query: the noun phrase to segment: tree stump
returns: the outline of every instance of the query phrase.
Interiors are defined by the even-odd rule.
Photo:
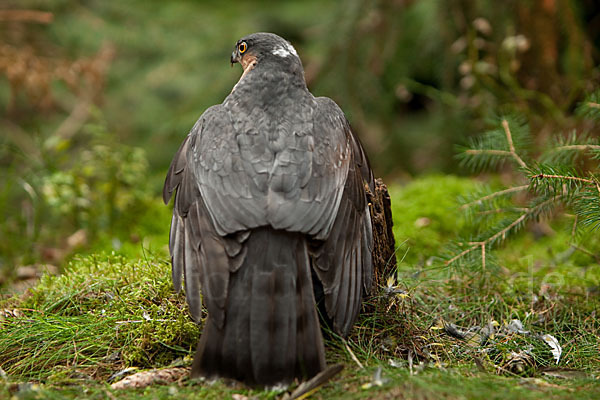
[[[372,226],[373,228],[373,247],[374,281],[373,283],[374,287],[385,286],[387,278],[395,272],[396,268],[395,241],[392,229],[393,225],[391,206],[391,202],[387,187],[380,177],[375,180],[375,189],[373,194],[367,187],[367,196],[370,206]]]

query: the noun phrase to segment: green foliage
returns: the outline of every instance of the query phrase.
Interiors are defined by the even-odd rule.
[[[73,251],[63,243],[71,233],[83,228],[90,242],[60,277],[47,277],[27,296],[0,301],[0,397],[30,398],[153,398],[182,397],[223,398],[236,393],[274,399],[277,393],[189,383],[119,392],[107,388],[106,377],[126,366],[157,367],[193,353],[199,330],[189,318],[183,296],[173,294],[165,260],[169,212],[157,199],[166,167],[179,143],[204,109],[223,100],[239,76],[239,70],[226,68],[232,44],[248,31],[274,31],[293,41],[303,60],[309,85],[315,94],[333,97],[342,107],[365,144],[379,175],[401,171],[456,170],[452,146],[482,127],[492,110],[503,110],[511,135],[510,142],[500,119],[485,135],[468,140],[460,163],[477,171],[502,171],[486,185],[467,178],[436,176],[417,178],[403,187],[391,186],[400,282],[392,281],[369,298],[348,345],[367,368],[357,368],[344,343],[332,339],[328,344],[328,359],[346,364],[344,375],[321,390],[321,397],[466,398],[598,398],[599,326],[595,316],[600,278],[597,230],[600,213],[595,173],[600,152],[595,126],[600,115],[599,92],[581,100],[596,73],[597,57],[583,10],[587,7],[572,1],[557,3],[554,12],[539,13],[537,2],[509,1],[503,9],[491,1],[472,2],[423,0],[416,2],[325,1],[279,2],[128,2],[8,0],[18,8],[45,9],[55,15],[51,25],[0,23],[0,106],[6,110],[0,140],[0,279],[16,266],[40,261],[47,250]],[[446,320],[471,333],[495,320],[502,326],[516,317],[534,334],[499,336],[484,343],[450,337],[437,322]],[[549,349],[534,335],[553,334],[565,348],[559,368],[576,369],[577,379],[553,379],[544,374],[543,367],[555,367]],[[523,371],[513,369],[514,353],[532,353]],[[384,383],[363,389],[380,366]],[[88,103],[90,114],[79,121],[79,105]],[[75,128],[67,136],[61,128],[75,121]],[[542,153],[535,147],[550,133]],[[124,256],[98,256],[108,249]],[[577,120],[569,115],[578,101]],[[564,127],[571,131],[566,135],[553,133]],[[65,257],[48,261],[60,264]]]
[[[48,11],[54,15],[51,24],[0,24],[3,45],[0,52],[0,105],[7,113],[0,126],[5,134],[0,137],[0,207],[7,222],[0,227],[1,236],[20,239],[0,244],[0,262],[3,270],[40,261],[44,248],[64,247],[59,241],[80,228],[86,228],[90,237],[127,237],[138,218],[138,194],[127,191],[137,185],[123,184],[113,200],[114,188],[86,181],[108,180],[96,164],[92,175],[67,160],[82,160],[82,152],[96,153],[95,164],[107,150],[111,164],[120,153],[119,145],[127,146],[132,154],[143,151],[148,165],[145,182],[151,177],[151,194],[158,194],[158,176],[162,177],[174,152],[198,116],[209,106],[222,101],[240,75],[238,69],[227,68],[231,46],[241,35],[254,31],[274,31],[293,41],[304,62],[309,87],[318,95],[330,96],[340,103],[367,148],[378,174],[399,171],[456,171],[452,148],[454,143],[478,128],[491,109],[516,110],[530,118],[534,113],[560,120],[580,99],[581,87],[591,72],[589,42],[583,35],[587,25],[571,6],[558,5],[555,15],[539,23],[542,36],[530,31],[531,3],[510,1],[512,6],[499,10],[489,1],[472,3],[425,0],[415,2],[325,1],[279,2],[267,5],[264,1],[210,3],[194,1],[174,2],[85,2],[9,0],[17,8]],[[92,146],[86,132],[98,116],[80,118],[83,103],[106,119],[103,129],[115,137]],[[569,39],[556,48],[555,62],[540,64],[554,79],[542,81],[536,77],[539,54],[554,48],[542,38],[564,37]],[[521,150],[515,126],[515,146]],[[65,124],[74,128],[63,136]],[[128,163],[142,165],[123,154]],[[493,164],[508,158],[496,157]]]
[[[522,167],[531,143],[531,136],[528,125],[522,119],[514,118],[502,118],[502,122],[495,124],[497,128],[486,132],[480,136],[470,138],[466,147],[459,147],[458,157],[461,162],[461,166],[469,168],[475,171],[480,171],[499,168],[505,161],[511,161],[516,163],[517,167]],[[507,129],[510,130],[509,140],[507,140]],[[514,152],[518,149],[518,155]]]
[[[419,265],[423,266],[426,261],[436,255],[440,247],[449,237],[462,230],[466,222],[461,216],[456,199],[478,189],[480,185],[470,179],[451,176],[433,176],[420,178],[402,187],[398,186],[391,186],[389,190],[392,203],[392,214],[394,218],[394,234],[398,248],[396,252],[401,268],[413,268]]]
[[[584,100],[578,106],[576,111],[579,116],[586,117],[597,121],[600,117],[600,92],[596,91],[588,94]]]
[[[553,165],[579,165],[585,157],[586,153],[596,159],[600,157],[600,147],[598,144],[598,139],[589,135],[584,132],[580,133],[576,131],[572,131],[566,135],[557,135],[551,138],[550,143],[546,151],[540,156],[540,162]]]
[[[600,247],[598,240],[581,241],[581,232],[587,229],[596,229],[600,224],[600,182],[595,173],[600,148],[589,132],[578,134],[572,131],[563,138],[555,139],[550,147],[538,157],[539,162],[522,155],[527,148],[523,137],[527,137],[527,126],[522,124],[511,124],[510,119],[503,119],[497,123],[503,129],[492,131],[471,142],[471,147],[464,149],[459,156],[464,164],[475,170],[498,168],[500,159],[512,159],[519,172],[517,182],[524,183],[500,190],[489,192],[477,199],[466,202],[463,206],[471,211],[472,228],[470,237],[461,241],[447,252],[446,265],[464,263],[473,265],[477,262],[472,253],[481,248],[480,266],[486,267],[486,249],[491,249],[532,222],[550,220],[566,212],[574,212],[570,242],[571,246],[579,251],[592,254]],[[588,117],[594,117],[595,113],[587,113]],[[586,107],[593,108],[589,100]],[[523,196],[527,187],[528,196]]]
[[[569,216],[559,221],[566,230],[538,238],[530,231],[512,239],[511,249],[503,248],[496,252],[497,263],[505,267],[496,269],[494,278],[475,279],[473,274],[445,275],[426,261],[441,251],[445,243],[461,231],[466,234],[471,225],[460,209],[458,199],[487,188],[471,179],[450,176],[430,176],[415,180],[404,187],[391,186],[395,228],[398,242],[407,241],[398,251],[400,256],[406,253],[400,268],[401,283],[390,282],[389,287],[376,289],[374,295],[366,300],[365,309],[346,344],[366,369],[357,368],[344,343],[332,336],[327,342],[328,363],[343,362],[347,370],[320,391],[323,396],[341,398],[404,394],[454,397],[483,390],[477,382],[482,381],[508,396],[515,395],[515,375],[548,383],[543,368],[556,366],[549,348],[538,336],[551,333],[564,349],[559,367],[575,368],[582,378],[558,383],[562,386],[587,385],[600,366],[597,352],[600,324],[589,315],[598,307],[593,288],[600,283],[600,268],[590,264],[592,256],[578,252],[569,252]],[[42,396],[61,391],[62,397],[76,398],[106,391],[119,398],[177,395],[221,398],[236,393],[273,399],[274,392],[229,388],[222,384],[207,386],[185,381],[177,385],[159,386],[130,391],[113,391],[104,384],[108,376],[128,366],[160,368],[182,357],[187,364],[199,337],[199,327],[189,318],[184,296],[173,293],[168,264],[163,256],[149,252],[144,258],[96,255],[73,260],[65,273],[57,277],[46,276],[27,296],[0,301],[0,310],[18,310],[19,315],[5,316],[0,323],[0,366],[8,375],[9,382],[42,381],[41,385],[19,391],[20,395]],[[503,326],[513,319],[520,319],[530,334],[504,333],[500,331],[483,342],[481,332],[467,340],[449,336],[439,323],[444,320],[472,333],[494,321]],[[151,231],[153,224],[169,224],[161,210],[169,211],[155,198],[147,214],[159,216],[144,230]],[[378,365],[383,368],[384,385],[364,389]],[[435,382],[454,382],[461,387],[450,389]],[[511,354],[524,351],[530,355],[520,361]],[[527,390],[531,398],[539,398],[539,392]],[[553,388],[553,393],[569,392],[564,388]],[[473,362],[475,358],[481,363],[482,373]],[[503,201],[496,198],[488,201],[498,204]],[[412,358],[412,375],[407,360]]]
[[[89,145],[68,162],[68,167],[54,172],[47,176],[41,177],[39,184],[42,196],[52,217],[59,219],[68,218],[73,226],[87,229],[92,233],[100,231],[113,231],[124,228],[134,222],[139,212],[147,203],[146,198],[149,194],[147,177],[148,167],[144,150],[106,141],[111,136],[105,135],[101,140],[93,140]]]
[[[31,263],[39,261],[46,247],[56,247],[67,253],[73,250],[63,239],[80,229],[85,231],[85,242],[78,245],[94,243],[101,236],[129,238],[140,224],[140,220],[152,203],[152,190],[148,164],[144,150],[119,143],[114,133],[107,131],[103,125],[88,124],[76,140],[68,140],[43,148],[39,160],[25,162],[19,175],[7,174],[3,185],[5,195],[0,197],[0,202],[5,206],[2,211],[5,223],[0,226],[6,240],[0,244],[0,263]],[[49,260],[57,263],[63,260]]]
[[[16,303],[24,315],[3,321],[0,330],[0,365],[10,375],[46,380],[70,378],[77,378],[81,373],[90,378],[105,377],[109,373],[126,366],[139,366],[143,367],[167,365],[177,357],[183,357],[190,353],[197,343],[199,332],[197,325],[190,319],[183,296],[174,293],[170,279],[170,268],[167,263],[152,256],[147,260],[128,260],[118,256],[95,255],[72,261],[66,271],[58,277],[46,276],[25,300]]]

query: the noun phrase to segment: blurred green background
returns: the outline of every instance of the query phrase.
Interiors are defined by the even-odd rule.
[[[239,67],[229,68],[229,56],[237,39],[254,31],[272,31],[292,41],[303,61],[309,87],[315,95],[331,97],[341,106],[367,149],[376,172],[392,185],[408,182],[416,176],[437,173],[465,174],[455,159],[455,146],[486,128],[488,120],[498,114],[515,112],[528,119],[539,145],[558,132],[576,128],[583,123],[571,113],[583,96],[597,87],[600,34],[600,4],[593,0],[493,0],[283,1],[211,1],[3,0],[0,4],[0,250],[0,285],[10,280],[22,266],[44,263],[61,267],[71,254],[101,250],[136,253],[165,251],[170,212],[158,198],[171,156],[205,108],[223,101],[241,74]]]

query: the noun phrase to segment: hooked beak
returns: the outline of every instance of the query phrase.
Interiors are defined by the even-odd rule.
[[[238,63],[240,61],[239,59],[239,55],[237,51],[238,50],[234,50],[231,55],[230,61],[231,63],[232,68],[234,63]]]

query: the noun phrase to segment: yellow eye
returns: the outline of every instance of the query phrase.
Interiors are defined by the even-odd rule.
[[[247,50],[247,46],[246,42],[241,42],[238,46],[238,50],[240,54],[242,54]]]

